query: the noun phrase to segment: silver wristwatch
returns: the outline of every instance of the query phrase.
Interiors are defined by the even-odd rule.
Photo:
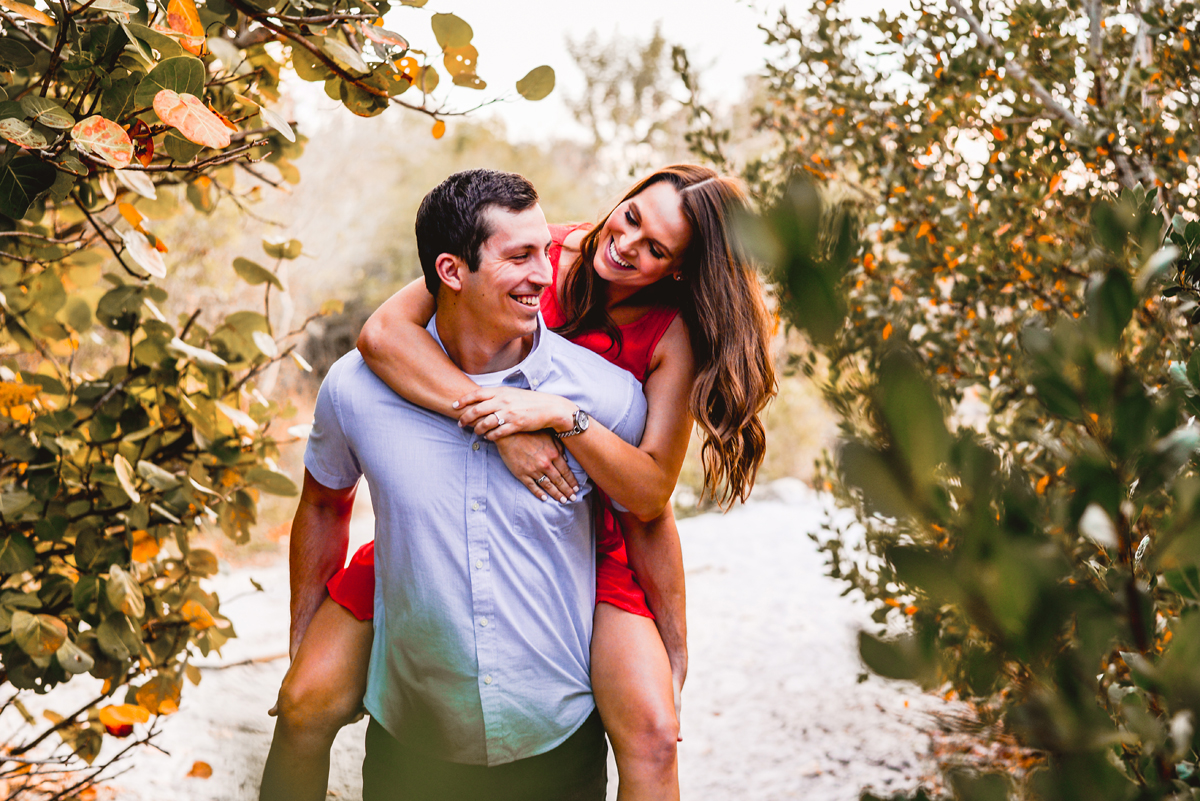
[[[560,438],[564,438],[578,435],[587,430],[590,422],[589,417],[582,409],[576,409],[573,416],[573,428],[564,432],[554,432],[554,436]]]

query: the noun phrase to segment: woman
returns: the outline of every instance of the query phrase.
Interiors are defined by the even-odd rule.
[[[770,326],[756,275],[730,234],[733,215],[746,206],[738,184],[700,166],[678,165],[657,171],[636,185],[598,226],[552,227],[555,285],[541,296],[542,313],[549,326],[630,371],[643,382],[648,405],[646,431],[637,449],[592,422],[587,434],[558,439],[612,502],[598,511],[597,605],[592,644],[592,680],[596,703],[615,750],[622,799],[677,798],[678,695],[686,675],[682,559],[669,500],[685,455],[694,419],[704,431],[705,490],[724,505],[747,495],[764,452],[764,431],[758,416],[776,386],[768,346]],[[494,441],[508,468],[543,500],[567,501],[579,486],[548,430],[568,431],[574,406],[553,395],[510,388],[480,389],[451,363],[424,328],[433,313],[433,300],[418,281],[386,302],[366,324],[358,344],[368,365],[397,392],[414,403],[449,416]],[[298,798],[296,783],[312,784],[312,798],[323,797],[333,735],[359,710],[371,642],[372,554],[368,545],[330,584],[331,599],[319,609],[294,659],[280,696],[280,719],[263,783],[263,798],[286,776],[290,798]]]

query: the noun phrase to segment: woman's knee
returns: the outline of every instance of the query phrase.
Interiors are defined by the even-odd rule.
[[[609,733],[616,756],[659,764],[665,767],[674,765],[677,757],[679,726],[673,707],[655,704],[639,709],[630,711],[619,724],[610,728]]]
[[[313,671],[291,670],[285,678],[280,691],[278,702],[278,713],[280,720],[290,727],[335,735],[340,728],[354,721],[360,712],[362,704],[362,695],[353,682],[330,681],[329,677]]]

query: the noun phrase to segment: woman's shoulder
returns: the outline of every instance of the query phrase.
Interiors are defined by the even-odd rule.
[[[582,241],[587,234],[594,227],[592,223],[585,222],[571,225],[555,226],[551,226],[552,236],[561,244],[564,249],[578,252],[582,245]],[[554,236],[554,228],[562,229],[562,233],[558,236]]]

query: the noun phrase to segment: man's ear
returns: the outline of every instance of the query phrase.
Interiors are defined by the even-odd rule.
[[[468,271],[466,263],[458,257],[448,253],[442,253],[437,258],[435,265],[435,270],[443,285],[453,292],[461,291],[463,284],[463,278]]]

